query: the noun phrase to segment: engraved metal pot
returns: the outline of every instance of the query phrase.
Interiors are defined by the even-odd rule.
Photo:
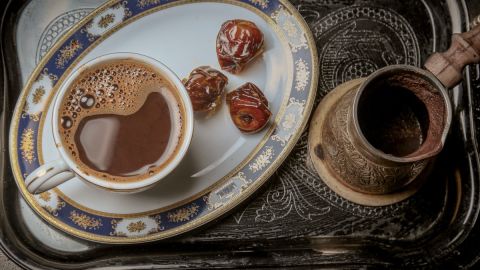
[[[321,129],[310,131],[309,140],[310,155],[317,171],[323,177],[328,176],[358,192],[370,194],[387,194],[407,189],[422,173],[432,160],[442,149],[449,131],[452,118],[452,109],[447,89],[457,85],[463,77],[462,70],[466,65],[480,61],[480,26],[476,26],[472,31],[453,35],[451,48],[446,52],[433,54],[425,64],[426,70],[406,65],[396,65],[383,68],[373,73],[361,83],[348,82],[329,93],[320,104],[312,120],[312,126]],[[404,89],[420,103],[422,108],[419,132],[422,141],[409,151],[399,154],[400,152],[390,152],[379,146],[368,136],[370,131],[365,123],[378,120],[382,116],[372,114],[369,110],[382,102],[378,94],[393,88]],[[389,136],[394,138],[393,142],[399,143],[401,136],[411,136],[414,129],[409,125],[399,129],[389,129]],[[322,112],[322,106],[327,109]],[[320,139],[313,139],[317,135]]]
[[[406,186],[420,174],[428,164],[432,157],[436,156],[442,149],[451,123],[451,105],[446,91],[440,81],[427,71],[414,67],[399,65],[401,66],[390,66],[379,70],[366,79],[359,87],[353,88],[342,96],[327,114],[322,133],[323,143],[321,151],[324,159],[328,166],[338,177],[345,184],[356,191],[373,194],[383,194],[392,192]],[[410,90],[424,103],[427,110],[428,125],[422,145],[416,151],[404,156],[397,156],[388,154],[372,145],[366,137],[360,123],[361,122],[359,110],[365,110],[364,98],[369,95],[372,89],[376,89],[375,84],[381,82],[405,87],[408,85]],[[392,136],[405,136],[405,130],[396,131]]]

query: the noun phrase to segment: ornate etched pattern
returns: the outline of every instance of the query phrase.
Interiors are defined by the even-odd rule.
[[[199,210],[199,206],[194,203],[189,206],[178,209],[168,213],[167,217],[170,222],[177,222],[175,223],[188,221],[190,220],[197,215]]]
[[[273,147],[269,146],[251,163],[250,162],[249,169],[254,173],[255,173],[263,169],[272,162],[274,151]]]
[[[68,62],[74,58],[83,47],[83,44],[78,40],[73,39],[69,44],[62,48],[59,52],[59,54],[56,59],[56,67],[60,69],[63,69]]]
[[[300,58],[300,59],[296,61],[295,66],[296,66],[295,81],[295,89],[298,91],[304,91],[306,88],[308,81],[310,73],[308,65],[306,64],[304,60]]]
[[[75,210],[70,212],[70,214],[69,218],[73,223],[82,228],[92,230],[90,229],[96,230],[103,226],[102,221],[103,220],[94,218],[82,213],[77,213]]]
[[[311,25],[311,29],[318,38],[318,44],[322,44],[319,51],[320,75],[320,87],[324,90],[332,89],[337,85],[350,80],[367,76],[377,69],[386,65],[403,64],[418,66],[420,62],[420,52],[418,41],[412,28],[404,18],[393,10],[363,5],[361,6],[351,6],[337,10],[323,17]]]
[[[338,195],[327,186],[319,177],[316,171],[307,166],[308,148],[308,132],[304,132],[292,153],[279,170],[277,174],[281,181],[290,183],[293,185],[284,185],[288,192],[295,192],[295,189],[305,195],[321,197],[326,202],[356,216],[372,218],[387,215],[391,215],[411,205],[411,200],[407,200],[393,205],[378,207],[372,207],[359,205],[351,202]],[[285,214],[277,213],[277,219]],[[275,190],[279,190],[279,185],[275,185]],[[303,191],[299,191],[304,188],[309,192]],[[270,190],[268,195],[275,191]]]
[[[81,8],[83,9],[78,9],[67,12],[59,16],[49,24],[43,32],[39,41],[37,48],[36,59],[36,64],[45,56],[48,51],[63,34],[70,28],[91,12],[94,9],[88,8]]]
[[[312,220],[314,217],[324,215],[330,212],[331,208],[328,206],[324,207],[320,207],[306,198],[298,188],[296,183],[291,180],[293,179],[282,178],[281,183],[277,188],[268,192],[265,203],[263,204],[261,208],[256,210],[255,222],[265,222],[269,223],[286,217],[294,210],[296,214],[305,220]]]
[[[351,119],[351,107],[356,91],[350,91],[341,99],[327,117],[323,131],[323,143],[322,147],[326,162],[335,172],[338,176],[350,186],[357,190],[362,190],[375,193],[388,193],[401,187],[407,182],[417,177],[426,166],[428,161],[400,164],[393,166],[385,166],[381,164],[375,163],[364,156],[353,143],[353,137],[358,135],[349,133],[349,127]]]
[[[138,6],[141,8],[144,8],[148,6],[160,4],[158,3],[162,2],[159,0],[138,0],[137,5]]]
[[[21,137],[21,141],[20,145],[21,155],[24,160],[31,164],[36,158],[34,151],[34,131],[32,128],[28,128],[23,131]]]

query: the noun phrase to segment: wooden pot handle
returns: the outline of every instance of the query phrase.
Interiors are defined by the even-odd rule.
[[[463,78],[462,71],[466,65],[480,62],[480,25],[477,25],[471,30],[467,32],[459,34],[454,34],[452,37],[452,42],[450,48],[445,52],[432,54],[427,60],[424,67],[439,79],[445,87],[450,88],[458,84]]]

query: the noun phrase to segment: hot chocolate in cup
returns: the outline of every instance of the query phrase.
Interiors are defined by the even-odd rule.
[[[60,155],[60,159],[42,165],[26,178],[27,189],[32,193],[41,193],[75,177],[77,177],[94,186],[117,192],[136,192],[144,190],[152,186],[167,175],[180,163],[188,148],[193,132],[193,112],[187,91],[178,77],[163,64],[149,57],[132,53],[114,53],[99,57],[85,64],[71,74],[61,86],[54,103],[52,122],[54,140]]]

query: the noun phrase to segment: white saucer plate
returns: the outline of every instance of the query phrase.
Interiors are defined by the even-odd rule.
[[[137,243],[166,238],[189,231],[224,214],[254,193],[274,172],[292,149],[305,126],[311,111],[316,90],[318,69],[315,45],[310,30],[293,6],[284,0],[212,1],[125,0],[109,2],[94,11],[62,37],[37,66],[22,93],[15,109],[10,132],[10,155],[16,181],[23,196],[31,207],[48,222],[61,230],[84,239],[106,243]],[[26,191],[23,179],[41,164],[58,158],[51,130],[52,102],[59,85],[79,65],[104,54],[116,52],[135,52],[155,58],[168,66],[181,78],[187,77],[190,71],[199,66],[208,65],[220,70],[215,51],[215,39],[222,23],[231,19],[246,19],[254,22],[265,35],[265,52],[237,76],[224,72],[229,77],[228,92],[246,82],[253,82],[262,89],[269,101],[273,115],[271,123],[262,132],[252,135],[242,134],[233,124],[225,104],[211,118],[196,117],[194,134],[190,149],[182,163],[167,177],[150,190],[135,194],[117,194],[94,188],[77,179],[69,181],[48,192],[33,196]]]

